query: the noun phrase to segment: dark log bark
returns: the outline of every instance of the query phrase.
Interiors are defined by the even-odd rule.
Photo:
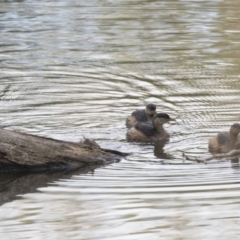
[[[85,143],[78,143],[68,142],[42,137],[32,135],[25,133],[3,129],[0,129],[0,172],[14,172],[12,171],[31,172],[56,171],[77,169],[83,167],[93,165],[102,165],[118,161],[126,154],[113,150],[102,149],[95,144],[91,144],[91,142]]]

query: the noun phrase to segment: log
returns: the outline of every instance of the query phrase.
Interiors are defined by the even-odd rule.
[[[78,143],[57,140],[49,138],[37,136],[17,131],[2,129],[0,129],[0,172],[44,172],[49,171],[53,172],[58,171],[68,171],[92,165],[96,166],[96,165],[100,166],[119,161],[127,154],[118,151],[105,149],[100,148],[96,143],[88,140]]]

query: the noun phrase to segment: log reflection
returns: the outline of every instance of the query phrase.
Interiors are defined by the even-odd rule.
[[[33,174],[25,174],[21,173],[15,174],[17,173],[11,174],[1,174],[0,177],[0,205],[2,205],[8,202],[14,201],[15,200],[21,198],[21,196],[20,195],[28,193],[33,193],[38,191],[38,188],[45,187],[50,183],[51,183],[60,179],[69,179],[74,175],[84,174],[95,171],[93,170],[100,166],[98,165],[95,166],[87,167],[77,170],[69,172],[64,172]]]

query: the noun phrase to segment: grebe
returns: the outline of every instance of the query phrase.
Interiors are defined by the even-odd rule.
[[[156,113],[156,105],[154,104],[148,104],[145,109],[139,109],[134,111],[131,115],[127,117],[126,122],[126,126],[129,128],[133,127],[136,123],[141,122],[148,122],[152,123],[153,118]]]
[[[230,151],[233,149],[239,148],[238,139],[238,135],[240,132],[240,124],[238,123],[234,123],[230,128],[229,132],[221,132],[217,134],[217,136],[210,139],[208,145],[210,153],[211,152],[225,153]]]
[[[163,124],[168,122],[174,119],[171,119],[169,115],[165,113],[159,113],[154,116],[154,117],[152,121],[152,124],[148,123],[142,123],[142,122],[135,124],[135,126],[131,128],[127,131],[127,139],[128,141],[145,142],[153,142],[162,139],[167,139],[170,137],[167,131],[163,128]]]

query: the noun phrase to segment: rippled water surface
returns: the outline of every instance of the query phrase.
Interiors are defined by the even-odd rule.
[[[111,240],[170,239],[212,240],[239,239],[240,210],[240,170],[237,164],[225,161],[204,164],[182,159],[182,152],[195,156],[210,156],[207,147],[208,138],[221,130],[228,130],[231,124],[240,121],[239,109],[240,95],[240,4],[238,0],[197,1],[193,0],[136,0],[48,1],[25,0],[13,1],[0,1],[0,114],[1,126],[10,129],[16,129],[39,135],[78,142],[83,136],[95,139],[102,147],[134,153],[120,162],[94,170],[84,169],[80,172],[52,174],[18,175],[1,175],[0,216],[0,239],[77,239],[88,240],[107,239]],[[166,112],[177,121],[165,126],[172,137],[162,150],[159,146],[132,144],[126,142],[125,118],[135,109],[142,108],[149,102],[156,103],[158,112]]]

